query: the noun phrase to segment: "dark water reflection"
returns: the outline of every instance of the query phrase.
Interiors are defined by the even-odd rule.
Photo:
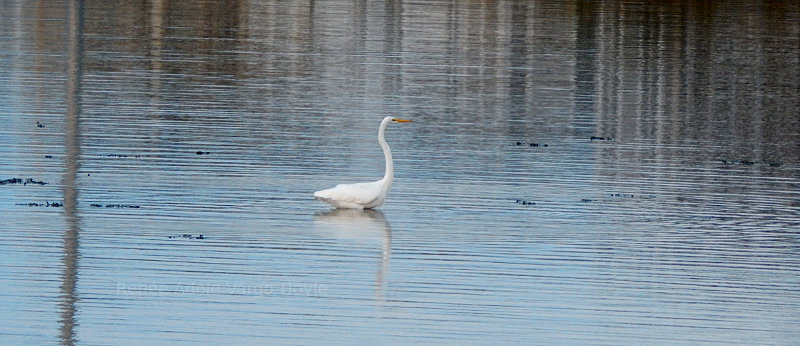
[[[77,183],[78,173],[80,169],[81,148],[80,141],[81,87],[83,44],[83,10],[81,2],[73,2],[67,7],[68,48],[67,52],[65,94],[66,111],[64,119],[65,126],[64,131],[65,136],[64,173],[61,183],[63,194],[63,208],[64,216],[67,226],[63,237],[64,247],[64,253],[62,261],[63,269],[63,282],[61,286],[61,301],[60,305],[61,317],[59,321],[61,325],[59,339],[62,344],[74,344],[76,340],[74,328],[76,324],[75,317],[77,298],[76,290],[78,278],[79,240],[81,219],[78,209],[79,193]]]
[[[153,1],[115,3],[99,1],[5,1],[0,9],[0,180],[31,177],[48,185],[0,184],[0,339],[10,343],[223,342],[319,343],[323,342],[568,343],[793,343],[800,327],[800,83],[800,8],[796,2],[419,2]],[[332,211],[310,199],[311,192],[338,183],[380,178],[383,158],[373,138],[380,118],[392,114],[414,119],[412,125],[391,127],[386,133],[395,153],[395,187],[382,211]]]

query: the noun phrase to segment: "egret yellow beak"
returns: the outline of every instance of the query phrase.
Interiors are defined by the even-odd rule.
[[[412,122],[411,120],[405,119],[401,119],[398,118],[394,119],[394,121],[402,123]]]

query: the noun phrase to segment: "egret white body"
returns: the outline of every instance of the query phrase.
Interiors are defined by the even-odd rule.
[[[371,182],[348,184],[339,184],[332,188],[324,190],[316,191],[314,194],[315,199],[328,203],[337,208],[356,209],[369,209],[376,208],[382,205],[385,201],[392,184],[393,176],[393,162],[391,150],[385,140],[385,130],[388,124],[392,122],[410,122],[410,120],[394,118],[395,117],[385,117],[380,125],[378,133],[378,140],[385,157],[385,174],[382,180]]]

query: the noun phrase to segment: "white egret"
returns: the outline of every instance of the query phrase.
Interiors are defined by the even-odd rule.
[[[328,203],[337,208],[356,209],[371,209],[381,206],[385,201],[391,186],[393,178],[393,162],[390,148],[386,142],[384,136],[385,130],[388,124],[392,122],[396,122],[400,123],[411,122],[411,120],[401,119],[389,116],[383,119],[380,125],[378,133],[378,140],[385,157],[385,174],[383,179],[372,182],[349,184],[339,184],[332,188],[314,192],[315,199]]]

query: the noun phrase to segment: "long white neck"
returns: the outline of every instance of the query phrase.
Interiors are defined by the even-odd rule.
[[[379,143],[383,151],[385,158],[385,174],[382,180],[384,189],[388,191],[391,185],[393,177],[393,162],[391,150],[389,146],[385,140],[385,130],[387,126],[392,120],[389,118],[385,118],[381,123],[379,129],[378,137]]]

